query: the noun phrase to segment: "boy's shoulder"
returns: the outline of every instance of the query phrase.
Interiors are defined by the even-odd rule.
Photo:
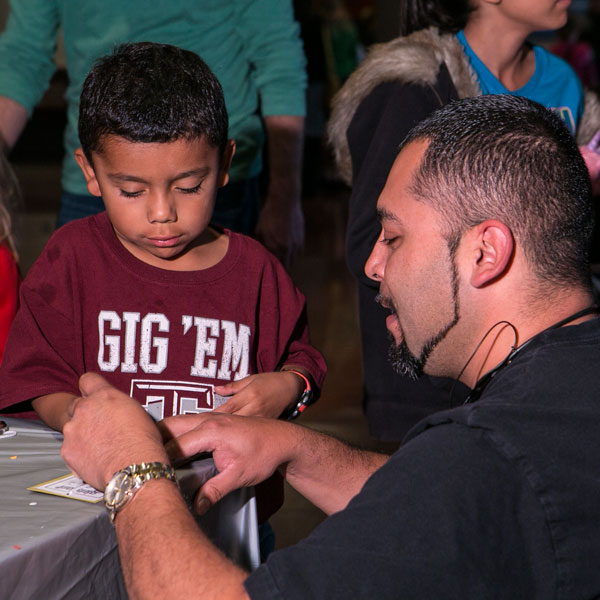
[[[91,240],[90,236],[96,237],[98,235],[102,235],[103,230],[107,227],[110,231],[110,225],[106,213],[102,212],[68,222],[55,230],[49,240],[48,244],[55,243],[66,244],[83,240],[90,244]]]
[[[103,222],[105,218],[110,230],[110,225],[104,213],[100,213],[66,223],[53,232],[38,258],[31,267],[30,272],[35,272],[38,276],[40,269],[45,270],[49,269],[55,272],[62,264],[64,269],[68,269],[70,265],[87,263],[97,254],[101,251]]]
[[[241,260],[254,262],[263,260],[265,264],[271,264],[284,269],[278,259],[257,240],[247,235],[226,229],[222,230],[229,237],[229,247],[228,252],[237,255]]]

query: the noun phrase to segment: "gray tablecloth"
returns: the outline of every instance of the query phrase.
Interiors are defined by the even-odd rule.
[[[94,504],[28,491],[29,487],[69,473],[59,453],[63,436],[36,421],[2,418],[18,435],[4,439],[0,435],[0,600],[111,599],[127,598],[120,567],[114,530],[101,503]],[[255,501],[251,490],[241,490],[228,496],[200,520],[201,526],[228,556],[245,568],[253,569],[259,564],[259,553]],[[190,494],[215,471],[211,461],[207,459],[177,471],[181,486]]]

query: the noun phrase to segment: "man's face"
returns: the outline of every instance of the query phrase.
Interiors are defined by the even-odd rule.
[[[93,154],[93,166],[88,163],[81,151],[76,151],[76,157],[86,177],[89,191],[95,195],[101,195],[117,238],[135,256],[146,263],[166,269],[185,270],[199,267],[195,264],[195,253],[200,248],[213,212],[217,189],[227,182],[231,146],[222,159],[218,150],[202,139],[180,139],[165,143],[145,143],[131,142],[121,137],[109,136],[103,141],[101,152]]]
[[[380,282],[380,302],[392,311],[386,320],[386,325],[394,340],[391,351],[392,364],[399,372],[417,377],[423,370],[433,374],[447,374],[446,367],[451,350],[448,337],[459,321],[459,281],[456,266],[447,241],[443,236],[443,222],[438,212],[425,203],[415,200],[408,188],[414,171],[419,165],[427,144],[423,142],[413,142],[406,146],[396,159],[377,204],[382,231],[365,266],[365,272],[371,278]]]

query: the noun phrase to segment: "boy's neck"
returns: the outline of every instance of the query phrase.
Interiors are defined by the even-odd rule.
[[[472,49],[495,77],[511,92],[524,86],[530,79],[535,71],[535,59],[534,54],[526,41],[531,32],[524,29],[516,29],[513,24],[503,24],[501,20],[493,22],[488,19],[480,18],[475,14],[464,28],[464,33],[467,40]]]
[[[131,246],[117,235],[117,238],[129,252],[139,260],[154,267],[172,271],[198,271],[208,269],[219,263],[226,255],[229,245],[229,237],[224,233],[220,232],[209,226],[193,243],[189,245],[183,253],[173,259],[167,260],[140,251],[138,247]]]

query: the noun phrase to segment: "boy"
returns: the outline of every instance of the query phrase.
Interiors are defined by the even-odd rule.
[[[13,413],[31,417],[29,400],[40,417],[53,428],[62,430],[72,398],[79,395],[78,377],[86,371],[95,371],[140,402],[154,418],[207,410],[277,417],[306,403],[307,391],[318,392],[327,369],[322,355],[309,344],[304,299],[280,264],[256,242],[241,235],[209,227],[217,189],[226,184],[235,143],[227,138],[228,121],[221,86],[204,62],[196,54],[168,45],[140,43],[122,45],[113,55],[101,58],[86,78],[82,91],[79,121],[80,148],[74,153],[92,194],[103,197],[107,212],[68,224],[54,234],[23,285],[22,306],[11,331],[0,376],[0,410],[10,406]]]

